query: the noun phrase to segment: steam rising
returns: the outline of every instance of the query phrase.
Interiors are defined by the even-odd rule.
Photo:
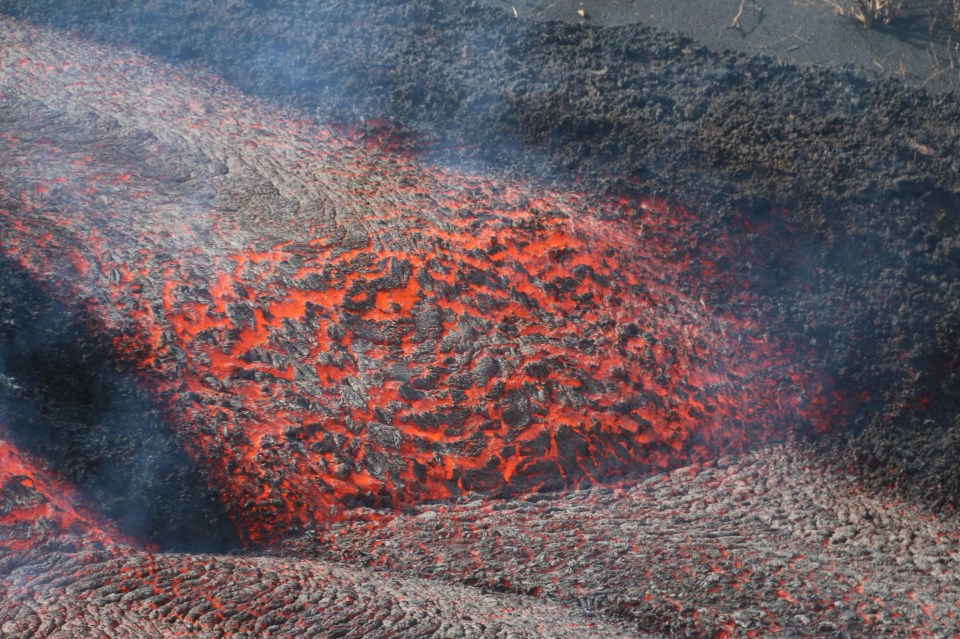
[[[182,443],[173,438],[158,409],[127,375],[122,374],[103,340],[91,334],[75,314],[46,295],[17,265],[5,258],[0,261],[0,328],[0,434],[72,482],[84,503],[100,511],[126,535],[173,550],[227,550],[235,545],[235,533],[224,521],[214,497],[185,454]]]

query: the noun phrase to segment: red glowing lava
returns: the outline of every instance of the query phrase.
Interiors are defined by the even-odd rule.
[[[105,543],[119,539],[119,535],[96,516],[85,509],[75,491],[69,483],[19,451],[6,438],[5,424],[0,423],[0,551],[20,551],[45,543],[58,536],[75,535],[93,543]]]
[[[168,405],[170,422],[218,486],[232,519],[250,543],[260,544],[359,504],[392,507],[475,492],[500,495],[577,486],[674,467],[781,438],[795,429],[826,429],[821,383],[759,319],[729,309],[762,309],[762,301],[721,266],[756,257],[735,228],[707,239],[699,216],[649,196],[598,197],[505,178],[470,175],[424,165],[384,145],[356,139],[274,112],[227,90],[196,87],[179,77],[180,95],[151,99],[150,71],[132,62],[107,83],[134,73],[143,90],[119,104],[101,87],[66,82],[27,61],[17,69],[18,82],[54,106],[64,99],[97,113],[97,121],[53,119],[38,137],[0,131],[0,142],[22,157],[20,180],[0,196],[0,253],[17,260],[56,296],[89,315],[101,330],[116,335],[115,348]],[[82,135],[105,125],[113,146],[91,150]]]

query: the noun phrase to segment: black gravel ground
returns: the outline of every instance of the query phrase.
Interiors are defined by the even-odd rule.
[[[869,29],[854,10],[855,0],[717,0],[708,3],[691,0],[484,0],[484,4],[499,9],[509,19],[556,21],[603,26],[645,24],[680,33],[716,51],[728,50],[750,54],[760,54],[797,65],[857,68],[873,77],[890,77],[933,92],[947,93],[960,87],[959,34],[954,24],[956,13],[951,0],[905,0],[901,2],[881,2],[885,7],[880,20],[873,20]]]

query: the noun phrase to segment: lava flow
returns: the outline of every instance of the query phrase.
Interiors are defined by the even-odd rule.
[[[99,517],[78,505],[80,500],[68,482],[52,473],[21,452],[7,439],[4,424],[0,423],[0,551],[22,551],[60,536],[79,535],[88,543],[106,544],[125,540],[116,531],[101,522]]]
[[[0,98],[7,107],[0,135],[0,250],[115,340],[118,354],[165,402],[170,423],[221,492],[228,514],[249,544],[260,545],[358,506],[395,507],[476,492],[494,496],[579,486],[666,469],[783,438],[792,431],[828,429],[824,408],[810,399],[829,396],[792,346],[780,342],[761,321],[762,299],[732,275],[746,261],[759,260],[738,230],[708,236],[703,218],[649,196],[595,197],[499,176],[487,177],[424,165],[378,141],[334,131],[248,99],[208,79],[196,80],[85,44],[84,56],[60,55],[34,61],[26,29],[7,32]],[[113,70],[91,83],[89,67]],[[756,317],[729,309],[758,309]]]

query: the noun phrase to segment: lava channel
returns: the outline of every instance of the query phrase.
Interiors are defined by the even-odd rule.
[[[709,217],[647,195],[596,196],[496,174],[480,175],[424,164],[383,141],[324,126],[247,97],[219,83],[91,44],[62,38],[35,46],[42,33],[13,24],[3,33],[0,95],[5,121],[0,131],[0,250],[112,340],[121,359],[164,403],[170,424],[222,495],[227,512],[247,543],[258,547],[305,527],[330,522],[357,505],[394,508],[476,492],[492,497],[583,486],[668,469],[785,438],[789,433],[824,431],[831,423],[822,376],[802,366],[802,353],[762,322],[763,299],[734,275],[746,261],[758,261],[742,228],[710,233]]]

